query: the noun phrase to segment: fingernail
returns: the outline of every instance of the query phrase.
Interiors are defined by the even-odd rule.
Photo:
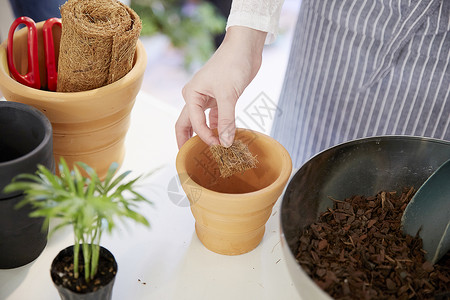
[[[234,137],[234,133],[233,136],[230,132],[226,131],[222,133],[219,138],[220,138],[220,141],[221,145],[227,148],[231,146],[233,142]]]

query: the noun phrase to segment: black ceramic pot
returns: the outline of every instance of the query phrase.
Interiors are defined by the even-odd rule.
[[[58,270],[57,265],[61,263],[65,265],[71,264],[73,261],[73,245],[61,250],[53,261],[50,270],[52,280],[59,293],[62,300],[108,300],[112,299],[112,294],[115,278],[118,268],[116,260],[110,251],[103,247],[100,248],[99,266],[101,261],[106,262],[109,272],[113,275],[110,281],[105,283],[97,290],[92,292],[84,293],[75,292],[61,285],[61,273],[64,271]],[[79,254],[80,266],[83,262],[83,253],[81,245]]]
[[[43,228],[43,219],[28,217],[31,209],[28,205],[18,210],[14,207],[22,200],[23,196],[21,192],[7,194],[3,193],[3,189],[17,175],[23,173],[35,173],[39,163],[54,171],[54,164],[52,134],[51,124],[44,114],[35,108],[25,104],[5,101],[0,101],[0,254],[0,269],[7,269],[22,266],[36,259],[43,250],[47,242],[47,230]]]

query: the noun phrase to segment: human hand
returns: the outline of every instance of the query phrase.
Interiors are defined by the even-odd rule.
[[[235,105],[244,90],[256,75],[261,65],[263,46],[267,33],[242,26],[233,26],[228,28],[224,41],[207,63],[194,76],[184,87],[182,93],[186,103],[175,125],[177,142],[179,148],[196,132],[201,139],[208,145],[220,144],[226,147],[230,147],[234,140],[235,130]],[[209,108],[209,128],[207,124],[205,112]],[[213,128],[218,128],[218,137],[213,134]]]

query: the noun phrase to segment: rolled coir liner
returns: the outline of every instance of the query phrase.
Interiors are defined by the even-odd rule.
[[[70,92],[85,91],[104,86],[118,80],[124,76],[131,70],[137,42],[142,26],[139,16],[131,8],[116,0],[68,0],[61,8],[62,29],[58,67],[58,75],[57,92]]]

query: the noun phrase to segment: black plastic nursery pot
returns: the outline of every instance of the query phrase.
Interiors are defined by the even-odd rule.
[[[14,177],[22,173],[36,173],[38,163],[46,166],[49,170],[54,170],[52,128],[51,124],[45,115],[34,107],[20,103],[4,101],[0,101],[0,254],[0,269],[6,269],[20,267],[36,259],[43,250],[47,242],[47,229],[43,228],[43,218],[29,218],[31,209],[28,205],[17,210],[16,206],[23,198],[23,194],[19,192],[7,194],[3,192],[4,187],[9,184]]]
[[[80,270],[79,280],[73,281],[67,277],[73,277],[73,269],[67,272],[73,262],[74,246],[72,245],[60,251],[53,261],[50,270],[52,280],[62,300],[110,300],[112,297],[113,288],[118,268],[117,263],[112,253],[105,248],[100,246],[99,268],[96,277],[90,281],[95,290],[86,292],[79,291],[79,286],[87,285],[83,278],[85,274],[81,271],[83,263],[83,253],[82,246],[80,246],[79,260]],[[67,274],[72,272],[72,275]]]

